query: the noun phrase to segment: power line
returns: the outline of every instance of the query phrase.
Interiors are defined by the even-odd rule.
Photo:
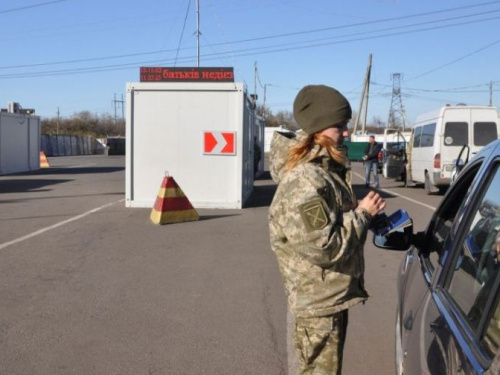
[[[182,40],[184,33],[187,20],[191,3],[191,0],[189,0],[186,12],[182,29],[178,45],[174,62],[174,66],[176,66],[178,55]]]
[[[454,26],[460,26],[465,23],[459,23],[461,24],[446,25],[423,29],[410,31],[402,33],[392,33],[375,36],[371,36],[364,38],[357,38],[334,42],[300,45],[296,47],[280,47],[280,45],[250,48],[233,51],[234,57],[239,57],[271,53],[283,52],[301,49],[321,47],[329,45],[353,42],[358,41],[367,40],[398,35],[444,28]],[[44,71],[25,73],[17,73],[0,75],[0,79],[12,78],[29,77],[49,76],[71,74],[76,74],[108,71],[110,70],[136,68],[144,64],[157,63],[171,63],[172,59],[161,59],[157,60],[143,61],[129,63],[79,68],[71,69],[66,69],[50,71]],[[205,55],[205,60],[211,60],[218,59],[222,56],[229,53],[224,52]],[[193,56],[188,56],[181,59],[189,63],[197,57]],[[482,22],[486,20],[496,19],[500,18],[500,16],[488,19],[484,19],[468,22],[471,23]],[[298,44],[293,42],[292,46]],[[304,41],[299,44],[304,44]]]
[[[428,71],[413,77],[407,80],[408,81],[416,79],[426,75],[434,72],[443,68],[451,65],[464,59],[484,50],[490,47],[499,43],[500,43],[500,39],[497,40],[483,47],[465,55],[461,57],[443,65],[439,66]]]
[[[3,14],[15,12],[33,8],[45,6],[68,1],[69,0],[53,0],[55,1],[50,1],[42,3],[35,4],[14,8],[13,8],[5,10],[0,10],[0,14]]]
[[[325,43],[310,44],[311,41],[287,44],[295,47],[283,47],[284,45],[278,45],[249,48],[231,52],[232,55],[235,52],[240,54],[234,56],[243,56],[281,52],[299,49],[312,48],[323,46],[371,39],[411,33],[464,25],[465,23],[445,25],[435,27],[409,31],[402,33],[391,33],[379,35],[374,35],[364,38],[357,38],[333,42]],[[161,59],[157,60],[143,61],[130,63],[99,66],[77,68],[48,71],[44,71],[25,73],[17,73],[0,75],[0,78],[6,79],[7,78],[32,77],[60,75],[67,74],[76,74],[107,71],[111,70],[135,68],[143,64],[156,63],[167,63],[173,61],[170,59]],[[224,52],[222,53],[215,53],[206,55],[206,60],[217,59],[229,53]],[[481,51],[499,42],[499,40],[471,53],[470,55]],[[493,18],[476,20],[467,23],[483,22],[486,20],[498,19],[498,16]],[[195,57],[190,56],[182,58],[183,61],[191,61]],[[15,67],[3,67],[4,69]]]
[[[372,24],[401,20],[443,13],[483,6],[488,5],[500,3],[500,1],[495,1],[491,2],[483,3],[478,4],[460,7],[444,9],[439,11],[427,12],[410,15],[376,20],[357,23],[337,26],[310,30],[306,30],[295,32],[274,35],[254,38],[246,39],[238,41],[234,41],[231,43],[244,43],[254,41],[259,41],[267,39],[286,37],[298,35],[328,31],[360,26],[364,26]]]
[[[272,48],[287,45],[293,45],[298,43],[305,44],[327,40],[359,35],[370,34],[386,31],[420,26],[432,23],[441,23],[447,21],[454,20],[499,12],[500,10],[492,10],[488,12],[481,12],[463,16],[452,17],[412,24],[362,32],[331,37],[310,40],[285,44],[281,44],[247,49],[242,51],[265,48]],[[259,38],[236,40],[234,41],[212,44],[212,46],[219,46],[229,44],[235,44],[266,39],[271,39],[294,35],[302,35],[315,32],[331,30],[339,28],[344,28],[376,23],[416,17],[429,14],[448,12],[459,9],[465,8],[463,7],[434,12],[430,12],[413,15],[378,20],[329,28],[302,31],[293,33],[273,35]],[[139,53],[116,55],[101,57],[71,60],[59,61],[45,63],[29,64],[10,66],[0,66],[0,69],[11,69],[40,66],[68,64],[75,63],[132,57],[164,53],[166,52],[179,51],[179,46],[177,50],[171,49]],[[428,28],[417,30],[411,30],[402,34],[394,33],[384,34],[377,37],[382,37],[406,34],[410,33],[463,25],[497,19],[500,17],[490,17],[464,23],[445,25],[433,28]],[[342,43],[363,40],[366,38],[360,38],[337,42]],[[486,3],[465,7],[466,8],[476,7],[480,5],[499,3],[500,1],[490,3]],[[365,39],[374,39],[373,35]],[[316,45],[323,46],[326,44]],[[329,44],[337,44],[333,42]]]

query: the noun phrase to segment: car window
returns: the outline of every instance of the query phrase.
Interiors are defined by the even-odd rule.
[[[474,122],[474,144],[477,146],[484,146],[497,139],[497,124],[494,122]]]
[[[448,122],[445,124],[444,143],[447,146],[460,146],[465,145],[469,143],[468,138],[468,122]]]
[[[427,230],[427,238],[426,249],[433,267],[436,268],[438,260],[442,265],[446,260],[447,254],[449,246],[444,245],[450,241],[450,234],[458,212],[460,212],[465,203],[468,191],[482,163],[482,160],[478,160],[465,171],[459,180],[455,183],[446,196],[432,220]]]
[[[500,313],[498,305],[498,282],[500,275],[500,195],[497,187],[500,186],[500,169],[497,165],[493,171],[492,176],[486,183],[486,189],[477,207],[471,216],[470,223],[466,225],[465,234],[460,253],[456,259],[448,288],[448,293],[459,308],[473,332],[477,334],[484,345],[492,356],[497,352],[500,345]],[[480,333],[481,325],[485,327],[484,334]]]

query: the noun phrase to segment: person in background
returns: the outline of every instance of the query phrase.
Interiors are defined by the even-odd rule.
[[[277,258],[290,309],[295,318],[294,342],[301,374],[341,374],[343,353],[348,321],[348,308],[363,302],[369,297],[364,285],[364,245],[372,218],[384,209],[386,204],[379,194],[372,191],[358,203],[350,184],[346,180],[346,161],[345,148],[341,147],[347,132],[347,124],[351,116],[351,106],[342,94],[333,88],[322,85],[309,85],[300,90],[294,102],[293,111],[294,117],[302,131],[292,138],[275,133],[271,148],[271,176],[279,184],[269,210],[269,226],[271,247]]]
[[[381,150],[382,145],[375,141],[375,136],[371,135],[369,137],[369,143],[366,148],[364,154],[363,159],[365,163],[365,178],[366,180],[365,185],[368,189],[370,185],[370,171],[373,170],[374,180],[374,187],[379,189],[378,166],[378,155]]]
[[[262,152],[260,147],[258,143],[257,137],[255,137],[254,140],[254,176],[256,176],[259,169],[259,164],[261,160],[262,156]]]

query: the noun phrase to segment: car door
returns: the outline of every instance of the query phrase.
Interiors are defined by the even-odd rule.
[[[488,369],[497,353],[500,343],[500,243],[500,195],[498,191],[500,184],[500,160],[495,160],[480,170],[482,160],[475,160],[444,198],[430,224],[423,242],[418,252],[413,251],[413,265],[404,292],[403,305],[401,309],[401,337],[403,357],[402,364],[405,374],[476,374]]]
[[[397,178],[401,176],[403,172],[406,161],[406,141],[404,137],[397,129],[394,133],[392,142],[387,142],[383,150],[382,171],[384,178]],[[387,137],[390,133],[387,133],[386,136]]]

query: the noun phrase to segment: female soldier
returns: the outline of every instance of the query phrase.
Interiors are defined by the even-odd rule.
[[[347,123],[351,116],[351,108],[345,97],[335,89],[321,85],[311,85],[303,88],[298,94],[294,102],[294,117],[302,131],[293,140],[277,133],[271,148],[271,173],[278,185],[269,213],[271,247],[277,257],[290,307],[296,322],[294,339],[302,374],[341,374],[342,356],[347,326],[348,308],[366,300],[368,296],[364,286],[364,265],[363,248],[371,218],[385,208],[385,203],[377,193],[370,192],[358,205],[350,184],[346,181],[345,154],[342,148],[343,139],[347,132]]]

